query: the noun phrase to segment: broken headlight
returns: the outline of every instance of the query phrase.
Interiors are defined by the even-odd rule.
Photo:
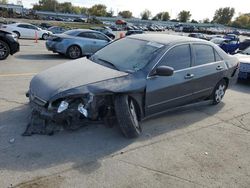
[[[58,113],[60,113],[66,110],[67,108],[68,110],[69,103],[65,101],[62,101],[59,106],[57,110]]]

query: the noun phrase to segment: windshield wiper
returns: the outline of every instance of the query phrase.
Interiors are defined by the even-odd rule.
[[[98,60],[103,62],[113,67],[114,69],[119,70],[114,64],[106,60],[99,58],[98,59]]]

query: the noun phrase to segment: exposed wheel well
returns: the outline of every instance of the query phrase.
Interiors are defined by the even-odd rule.
[[[226,77],[222,78],[225,80],[227,85],[226,84],[227,88],[229,84],[229,79]]]

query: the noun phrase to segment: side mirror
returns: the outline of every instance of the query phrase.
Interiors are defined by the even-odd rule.
[[[155,71],[155,75],[162,76],[172,76],[174,72],[174,69],[172,67],[166,66],[161,66],[157,67]]]

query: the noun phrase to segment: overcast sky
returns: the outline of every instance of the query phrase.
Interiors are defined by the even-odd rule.
[[[189,10],[192,15],[192,19],[201,20],[205,18],[212,19],[214,14],[215,10],[221,7],[234,7],[236,10],[236,17],[240,13],[250,13],[250,7],[248,1],[226,0],[208,0],[204,1],[200,0],[168,0],[57,0],[60,2],[70,1],[75,5],[87,7],[91,7],[92,5],[102,3],[100,4],[105,4],[108,8],[108,10],[112,8],[117,15],[117,11],[128,10],[132,11],[135,17],[139,17],[141,12],[145,9],[149,9],[153,15],[161,11],[168,11],[172,19],[176,18],[178,13],[182,10]],[[24,6],[30,8],[32,7],[32,5],[39,1],[37,0],[22,0]],[[13,3],[16,3],[16,0],[8,0]]]

